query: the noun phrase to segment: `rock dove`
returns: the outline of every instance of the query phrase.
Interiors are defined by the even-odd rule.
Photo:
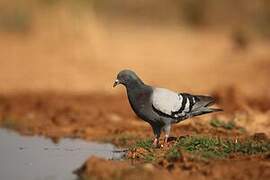
[[[128,99],[131,106],[137,116],[150,124],[153,130],[155,137],[153,143],[154,147],[158,145],[161,131],[164,131],[165,135],[164,143],[166,144],[168,139],[171,127],[171,124],[180,122],[191,117],[214,112],[221,111],[221,109],[209,108],[210,105],[214,104],[214,98],[209,96],[197,95],[193,95],[186,93],[179,93],[163,88],[153,87],[146,84],[136,75],[136,73],[130,70],[121,70],[118,74],[113,86],[114,87],[120,84],[124,85],[126,87]]]

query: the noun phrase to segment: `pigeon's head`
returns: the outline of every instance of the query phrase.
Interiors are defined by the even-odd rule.
[[[142,82],[139,77],[135,74],[136,73],[130,70],[123,70],[119,72],[115,81],[113,87],[117,86],[118,84],[122,84],[127,87],[128,86],[132,85],[133,84],[142,83]]]

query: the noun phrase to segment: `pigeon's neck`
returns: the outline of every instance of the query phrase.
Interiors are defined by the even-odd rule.
[[[136,83],[128,84],[130,85],[126,86],[127,94],[129,98],[130,99],[134,99],[136,101],[135,99],[139,98],[137,97],[146,96],[144,95],[150,96],[150,94],[152,91],[152,90],[151,86],[145,84],[141,81],[136,81]]]
[[[129,101],[130,104],[132,108],[137,115],[143,119],[146,119],[142,112],[146,109],[149,108],[150,99],[152,94],[152,87],[141,83],[142,84],[138,84],[135,86],[129,86],[126,88]]]
[[[139,79],[138,79],[136,80],[135,80],[132,82],[126,85],[126,88],[128,93],[130,92],[139,91],[147,86],[143,83],[143,81]]]

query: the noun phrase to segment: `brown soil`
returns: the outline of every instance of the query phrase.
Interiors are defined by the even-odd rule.
[[[251,159],[247,160],[222,160],[213,161],[205,163],[200,162],[181,162],[174,164],[168,164],[166,168],[161,165],[155,165],[148,163],[141,165],[137,165],[131,166],[130,162],[114,161],[108,161],[94,157],[92,157],[86,162],[82,168],[77,171],[81,178],[98,179],[138,179],[138,177],[143,180],[150,179],[156,179],[158,180],[165,179],[230,179],[238,180],[247,179],[257,180],[258,179],[269,179],[270,175],[270,165],[269,161],[256,159],[254,160]]]
[[[0,98],[0,122],[3,127],[14,129],[23,134],[30,135],[38,134],[46,136],[51,138],[55,141],[62,137],[70,137],[111,142],[117,145],[127,147],[134,144],[139,139],[144,139],[152,136],[151,129],[147,124],[136,117],[132,111],[125,96],[105,95],[98,94],[78,95],[50,93],[23,93],[25,94],[3,95]],[[148,179],[151,177],[155,179],[176,179],[180,178],[203,179],[218,179],[221,177],[224,179],[269,179],[270,165],[268,156],[236,156],[223,160],[204,161],[190,160],[189,155],[185,154],[184,157],[174,162],[169,162],[165,159],[153,164],[127,160],[123,161],[117,161],[105,160],[93,157],[89,159],[77,173],[82,177],[91,177],[99,179],[109,179],[113,178],[128,179],[135,179],[139,176],[143,179]],[[188,120],[173,127],[172,135],[176,137],[195,134],[199,134],[230,138],[236,138],[247,137],[247,135],[253,133],[252,129],[253,125],[249,120],[244,120],[248,123],[242,123],[247,130],[246,134],[235,130],[229,130],[211,127],[206,119],[216,118],[220,118],[224,120],[231,120],[231,113],[236,114],[240,107],[240,111],[246,115],[238,115],[245,119],[252,119],[255,113],[264,115],[268,114],[264,109],[259,107],[256,111],[251,111],[252,105],[247,104],[248,109],[241,109],[242,107],[232,103],[228,106],[220,101],[225,109],[234,107],[238,107],[224,113],[205,116]],[[268,133],[269,123],[265,118],[260,124],[268,126],[262,126],[262,136]],[[235,118],[236,123],[241,124],[241,118]],[[223,100],[223,94],[218,95],[218,97]],[[260,133],[254,137],[260,138]],[[160,150],[161,154],[165,149]]]
[[[95,140],[112,141],[118,140],[118,137],[136,137],[140,138],[152,136],[152,132],[149,125],[135,116],[131,108],[125,95],[109,95],[93,94],[83,95],[51,93],[19,93],[21,94],[0,95],[0,122],[3,127],[17,130],[23,134],[33,135],[38,134],[57,139],[63,137],[71,137]],[[211,128],[208,122],[210,119],[217,118],[226,121],[232,120],[231,118],[246,129],[249,135],[259,131],[254,131],[260,128],[261,132],[269,135],[269,112],[264,110],[264,105],[253,107],[253,104],[247,104],[243,107],[232,101],[229,103],[221,101],[220,104],[225,110],[223,113],[213,114],[206,116],[196,117],[191,120],[187,120],[173,126],[173,136],[178,136],[192,134],[211,134],[221,136],[239,136],[241,133],[219,129]],[[226,99],[221,92],[218,98]],[[256,121],[256,129],[253,122],[252,121]],[[113,142],[119,145],[121,142]],[[246,101],[240,99],[241,103]],[[264,100],[256,99],[259,102]],[[233,117],[231,114],[235,114]]]
[[[30,135],[37,134],[55,138],[67,137],[77,137],[87,139],[101,140],[108,136],[124,134],[122,133],[148,132],[148,127],[142,122],[137,119],[127,104],[123,96],[106,96],[97,94],[89,95],[62,95],[50,93],[44,94],[33,94],[25,94],[6,96],[1,96],[0,110],[2,126],[18,130],[21,133]]]

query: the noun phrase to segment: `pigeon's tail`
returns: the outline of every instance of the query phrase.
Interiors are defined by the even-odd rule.
[[[196,116],[210,113],[214,112],[223,111],[222,109],[216,108],[210,108],[209,106],[213,105],[215,103],[215,99],[213,97],[207,96],[206,96],[199,95],[195,96],[197,101],[196,102],[193,107],[190,113],[191,116]]]
[[[213,97],[209,96],[198,95],[195,97],[197,97],[199,101],[198,101],[197,105],[207,107],[205,106],[209,106],[215,103],[215,99]]]
[[[196,110],[193,110],[190,114],[191,117],[196,116],[197,116],[210,113],[221,111],[224,111],[221,109],[215,108],[203,107]]]

